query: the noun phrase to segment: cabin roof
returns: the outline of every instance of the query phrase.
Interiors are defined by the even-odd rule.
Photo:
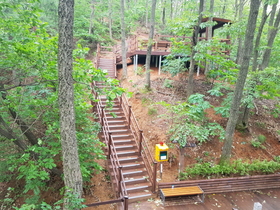
[[[231,20],[227,19],[220,18],[216,17],[213,17],[213,21],[217,22],[216,23],[213,27],[213,30],[223,27],[226,24],[231,24],[232,22]],[[206,18],[202,18],[202,22],[206,22],[209,21],[210,17],[204,17]],[[199,33],[204,33],[206,32],[206,28],[201,28]]]

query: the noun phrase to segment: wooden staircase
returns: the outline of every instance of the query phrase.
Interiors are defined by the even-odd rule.
[[[133,133],[131,131],[128,125],[128,123],[119,101],[115,100],[112,110],[107,110],[105,107],[105,114],[104,118],[106,118],[109,133],[111,137],[112,143],[115,149],[117,158],[120,164],[122,171],[123,179],[127,193],[130,199],[140,198],[144,197],[148,197],[152,195],[151,190],[151,184],[148,179],[148,176],[145,165],[141,156],[139,156],[139,150],[136,144]],[[101,98],[101,106],[106,106],[106,98]],[[111,169],[112,165],[109,166]]]
[[[116,78],[116,68],[115,59],[114,57],[110,58],[103,58],[99,57],[97,61],[97,64],[98,68],[102,69],[103,70],[107,71],[108,74],[107,77],[114,78]]]
[[[109,108],[106,107],[107,103],[107,98],[103,95],[98,97],[99,101],[95,107],[95,112],[98,112],[99,120],[102,126],[101,141],[107,144],[106,152],[108,159],[108,166],[113,186],[116,191],[117,196],[124,195],[128,196],[130,202],[133,201],[151,197],[152,195],[152,189],[151,178],[146,168],[146,165],[143,159],[143,153],[139,147],[139,142],[137,143],[135,131],[132,130],[130,125],[131,121],[124,111],[120,98],[113,100],[113,106]],[[102,88],[106,88],[103,82],[96,82],[95,86]]]

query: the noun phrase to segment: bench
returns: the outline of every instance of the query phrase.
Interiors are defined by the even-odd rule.
[[[166,198],[187,197],[185,196],[197,196],[200,198],[200,202],[204,203],[204,193],[202,189],[198,186],[192,186],[188,187],[178,187],[166,188],[160,189],[160,197],[163,202],[164,205],[165,203]]]

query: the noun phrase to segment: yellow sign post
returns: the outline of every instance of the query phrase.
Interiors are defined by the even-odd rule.
[[[163,167],[162,162],[167,161],[168,161],[168,152],[169,148],[165,143],[161,142],[159,143],[161,144],[156,144],[155,147],[155,160],[158,162],[160,162],[160,176],[161,180],[162,178]]]
[[[155,160],[158,162],[168,161],[168,152],[166,152],[170,149],[169,148],[165,143],[161,142],[159,143],[161,144],[156,144],[155,147]]]

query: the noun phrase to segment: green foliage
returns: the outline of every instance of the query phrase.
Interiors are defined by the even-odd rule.
[[[82,204],[85,200],[84,198],[79,198],[75,193],[74,195],[73,190],[67,190],[64,196],[64,198],[58,201],[52,205],[45,203],[47,202],[42,202],[38,204],[24,204],[20,207],[13,207],[13,209],[18,210],[38,210],[36,209],[45,210],[58,210],[63,208],[61,206],[64,202],[66,198],[67,202],[67,203],[65,207],[63,207],[69,210],[74,210],[88,207],[86,205]]]
[[[186,168],[184,172],[180,174],[180,180],[184,180],[189,178],[190,177],[200,176],[209,178],[212,177],[216,177],[236,175],[242,175],[240,176],[249,175],[253,175],[254,173],[258,173],[269,174],[274,173],[280,170],[280,166],[279,162],[277,162],[279,158],[275,158],[277,159],[277,161],[257,160],[253,160],[252,162],[242,161],[241,159],[233,161],[233,163],[229,164],[220,165],[216,165],[213,163],[207,162],[195,164]]]
[[[149,108],[148,111],[148,115],[156,115],[157,113],[157,109],[155,108]]]
[[[167,113],[166,115],[169,119],[171,114],[173,117],[174,122],[169,131],[171,135],[170,140],[174,142],[178,142],[181,147],[185,146],[189,140],[195,140],[201,143],[208,141],[211,137],[218,136],[222,139],[224,138],[224,129],[217,123],[210,123],[206,118],[205,113],[205,109],[210,108],[211,106],[208,101],[204,101],[204,95],[198,94],[194,94],[189,97],[188,102],[178,103],[178,105],[171,105],[164,102],[159,103],[167,108],[172,114]]]
[[[136,72],[137,75],[142,76],[144,75],[145,71],[145,66],[138,66]]]
[[[172,82],[173,84],[173,80],[165,79],[163,85],[164,87],[168,88],[172,88],[173,87]]]
[[[186,62],[190,59],[186,57],[180,58],[175,59],[177,58],[171,56],[167,56],[166,59],[163,60],[163,64],[162,71],[170,73],[172,77],[173,77],[180,73],[187,71],[186,64]]]
[[[264,135],[258,135],[257,138],[252,140],[251,142],[252,146],[257,148],[261,148],[265,149],[265,148],[262,144],[265,142],[266,138]]]
[[[0,101],[0,113],[6,124],[11,127],[15,135],[29,147],[24,151],[18,151],[14,144],[14,139],[7,139],[1,136],[1,164],[0,169],[1,175],[1,181],[7,181],[14,176],[24,184],[23,188],[17,194],[23,197],[27,205],[21,208],[32,209],[34,204],[37,208],[41,200],[42,191],[50,190],[48,188],[50,177],[50,172],[61,163],[61,154],[58,100],[57,91],[58,87],[57,62],[57,37],[51,36],[46,31],[47,25],[38,19],[39,12],[34,1],[28,0],[18,5],[15,0],[4,4],[0,3],[0,67],[1,71],[0,82],[8,90],[2,93]],[[78,45],[73,54],[73,72],[75,99],[76,131],[82,175],[85,182],[90,180],[93,172],[97,173],[103,168],[96,163],[96,159],[104,158],[102,149],[103,145],[97,137],[101,126],[91,120],[92,114],[88,112],[92,107],[88,102],[92,97],[90,84],[94,81],[104,81],[113,87],[109,90],[95,90],[107,95],[110,101],[123,93],[124,89],[118,87],[118,80],[106,78],[106,74],[102,71],[94,68],[90,60],[85,59],[89,49]],[[23,120],[28,126],[28,130],[37,136],[37,144],[30,144],[27,138],[11,117],[9,109],[14,110],[19,118]],[[4,93],[7,98],[1,98]]]

